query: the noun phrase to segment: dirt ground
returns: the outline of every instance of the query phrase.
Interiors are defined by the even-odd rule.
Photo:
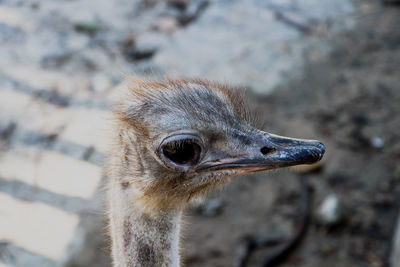
[[[400,20],[400,10],[395,7],[388,7],[382,12],[363,20],[356,29],[339,35],[332,39],[334,48],[327,58],[304,65],[304,75],[291,80],[267,97],[250,94],[249,101],[268,131],[284,135],[319,139],[326,144],[327,150],[321,168],[305,175],[313,188],[312,209],[314,214],[325,197],[333,194],[338,196],[343,216],[334,226],[321,224],[313,215],[306,236],[296,251],[289,257],[284,266],[387,266],[399,203],[400,155],[400,90],[399,86],[400,68],[400,32],[398,28]],[[299,208],[299,174],[286,171],[253,175],[236,180],[224,190],[219,200],[224,204],[221,214],[215,217],[205,217],[192,212],[188,213],[184,251],[184,259],[188,266],[234,266],[238,263],[239,253],[248,235],[263,237],[290,236],[298,224]],[[248,266],[260,266],[260,260],[274,251],[265,248],[262,252],[255,253]]]

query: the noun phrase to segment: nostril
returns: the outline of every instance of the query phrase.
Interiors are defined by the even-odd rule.
[[[277,149],[270,147],[265,147],[267,146],[263,147],[260,149],[260,152],[264,155],[266,155],[275,151]]]

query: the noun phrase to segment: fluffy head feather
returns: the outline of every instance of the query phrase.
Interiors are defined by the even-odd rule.
[[[115,177],[120,177],[120,182],[125,190],[135,190],[146,205],[159,207],[160,203],[168,204],[168,206],[175,206],[192,198],[203,194],[216,185],[226,182],[227,178],[222,178],[228,172],[210,173],[199,175],[195,173],[187,173],[167,168],[160,159],[156,152],[163,139],[177,133],[193,133],[209,144],[215,147],[222,147],[232,135],[254,129],[247,124],[249,117],[246,111],[242,92],[231,88],[226,85],[199,79],[167,79],[163,81],[145,81],[130,76],[126,77],[127,89],[120,104],[116,106],[114,113],[120,125],[115,147],[113,153],[115,157],[113,168],[111,175]]]

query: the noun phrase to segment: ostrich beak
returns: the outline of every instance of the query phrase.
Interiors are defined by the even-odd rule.
[[[264,133],[253,136],[246,136],[252,141],[250,145],[241,144],[242,149],[235,151],[229,153],[229,156],[222,158],[221,157],[208,160],[199,166],[197,170],[204,171],[235,170],[239,174],[255,172],[303,164],[312,164],[322,159],[325,151],[325,146],[321,142],[314,140],[307,140],[284,137],[267,133]],[[215,153],[220,155],[222,153]]]

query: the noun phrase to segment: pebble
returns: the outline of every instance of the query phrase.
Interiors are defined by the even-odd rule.
[[[400,167],[397,167],[394,172],[393,174],[394,174],[395,179],[400,180]]]
[[[98,23],[93,21],[80,21],[75,23],[74,28],[77,32],[85,33],[89,35],[93,35],[102,30],[103,27]]]
[[[316,215],[318,222],[322,224],[323,225],[335,225],[341,222],[343,218],[343,208],[337,195],[333,194],[331,194],[326,197],[318,208]]]
[[[384,144],[384,140],[382,138],[378,137],[373,137],[371,140],[371,145],[375,148],[379,149],[383,148]]]
[[[13,122],[8,122],[8,123],[4,125],[0,124],[0,139],[7,140],[15,130],[16,128],[16,124]]]
[[[44,68],[48,69],[57,68],[61,67],[69,61],[73,55],[72,53],[71,53],[67,50],[63,50],[59,49],[61,50],[44,56],[43,56],[41,60],[41,66]]]
[[[213,217],[217,216],[221,214],[223,209],[223,202],[219,199],[215,198],[217,199],[212,199],[208,200],[203,203],[194,203],[192,207],[196,212],[204,216],[209,217]]]

